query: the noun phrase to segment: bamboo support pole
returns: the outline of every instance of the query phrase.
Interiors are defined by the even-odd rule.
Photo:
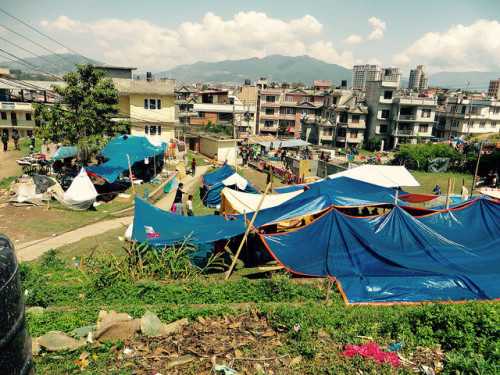
[[[449,208],[450,200],[451,188],[452,182],[452,178],[448,179],[448,187],[447,191],[446,206],[446,210],[450,209]]]
[[[129,154],[127,154],[128,165],[129,169],[129,175],[131,182],[133,194],[135,197],[135,189],[133,180],[132,175],[131,165],[130,161]]]

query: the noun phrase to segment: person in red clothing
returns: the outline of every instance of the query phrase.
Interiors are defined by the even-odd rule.
[[[193,158],[191,162],[191,173],[194,178],[195,175],[196,165],[196,161],[194,157]]]

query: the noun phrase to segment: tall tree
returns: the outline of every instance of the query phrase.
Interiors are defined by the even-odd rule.
[[[127,128],[128,121],[117,122],[112,120],[119,112],[118,108],[119,100],[118,92],[110,78],[106,78],[104,71],[96,68],[92,63],[77,66],[77,71],[66,74],[63,79],[67,86],[52,85],[53,90],[62,98],[62,103],[56,103],[51,106],[39,103],[34,105],[35,109],[36,131],[39,136],[46,141],[59,142],[78,147],[78,162],[82,165],[88,164],[91,159],[103,146],[109,137],[125,132]]]

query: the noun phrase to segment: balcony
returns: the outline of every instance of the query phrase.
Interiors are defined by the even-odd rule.
[[[400,135],[407,136],[414,136],[414,131],[410,129],[396,129],[393,133],[393,135],[402,136]]]

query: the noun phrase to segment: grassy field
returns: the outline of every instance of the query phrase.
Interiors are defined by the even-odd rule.
[[[464,174],[448,172],[444,173],[430,173],[419,171],[409,171],[422,186],[416,187],[405,187],[404,190],[410,192],[410,193],[427,194],[431,195],[436,185],[439,185],[443,194],[446,194],[448,186],[448,180],[451,179],[454,186],[452,193],[459,194],[463,183],[465,183],[466,188],[470,191],[472,184],[473,176],[469,174]]]

